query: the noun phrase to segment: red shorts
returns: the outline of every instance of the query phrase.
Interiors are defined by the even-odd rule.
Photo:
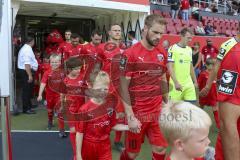
[[[157,121],[153,121],[155,122],[140,122],[142,123],[141,132],[136,134],[129,131],[126,132],[125,141],[126,151],[128,152],[135,153],[139,153],[141,148],[141,145],[144,141],[145,135],[148,137],[149,141],[150,144],[153,145],[165,147],[167,147],[167,143],[163,136],[163,134],[161,133],[159,125]]]
[[[85,140],[83,140],[82,149],[82,159],[85,160],[112,160],[112,158],[111,145],[109,140],[102,142],[92,142]]]
[[[203,97],[199,97],[199,104],[202,106],[210,106],[215,107],[217,104],[217,90],[216,83],[213,83],[209,92],[207,96]]]
[[[55,96],[49,97],[51,96],[46,96],[47,105],[47,109],[51,109],[52,110],[56,108],[57,108],[61,107],[57,105],[60,105],[60,97],[59,96]]]

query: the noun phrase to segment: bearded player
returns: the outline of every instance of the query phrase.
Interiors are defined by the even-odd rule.
[[[126,117],[129,126],[129,130],[126,134],[126,140],[125,144],[126,150],[122,152],[120,160],[134,160],[138,155],[145,137],[146,135],[152,148],[152,159],[157,160],[164,160],[165,154],[165,148],[167,144],[160,130],[158,123],[158,119],[161,109],[162,101],[167,102],[168,101],[167,96],[169,95],[163,93],[163,89],[167,89],[167,84],[165,72],[166,72],[166,65],[167,59],[166,54],[157,47],[162,36],[166,28],[166,22],[161,16],[153,14],[146,17],[141,41],[125,51],[126,59],[121,60],[121,68],[125,68],[125,76],[120,78],[121,82],[121,95],[123,100]],[[128,68],[133,68],[136,70],[128,70]]]

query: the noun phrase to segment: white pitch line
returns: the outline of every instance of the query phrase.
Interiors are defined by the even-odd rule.
[[[57,133],[60,131],[51,131],[37,130],[11,130],[11,132],[16,133]],[[66,131],[64,132],[68,132],[70,131]]]

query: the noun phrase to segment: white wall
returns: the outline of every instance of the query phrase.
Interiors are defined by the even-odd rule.
[[[10,96],[12,80],[12,73],[11,66],[12,68],[11,55],[12,55],[11,50],[11,2],[8,0],[3,0],[3,1],[2,22],[0,36],[0,52],[1,50],[0,58],[0,81],[1,95],[4,96]]]

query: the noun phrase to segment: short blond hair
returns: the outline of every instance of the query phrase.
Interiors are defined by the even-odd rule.
[[[105,84],[109,86],[110,80],[110,78],[107,72],[103,71],[100,71],[91,76],[90,81],[93,87],[96,83],[100,83]]]
[[[188,139],[191,135],[193,130],[198,129],[204,128],[208,128],[210,127],[212,123],[211,119],[207,113],[205,111],[198,107],[188,102],[170,102],[169,104],[164,107],[163,108],[160,117],[160,126],[161,130],[163,133],[165,138],[171,147],[172,144],[173,146],[174,141],[178,139],[182,139],[184,141]]]
[[[54,53],[52,55],[51,53],[49,60],[50,58],[50,62],[52,59],[57,59],[61,60],[61,55]]]

